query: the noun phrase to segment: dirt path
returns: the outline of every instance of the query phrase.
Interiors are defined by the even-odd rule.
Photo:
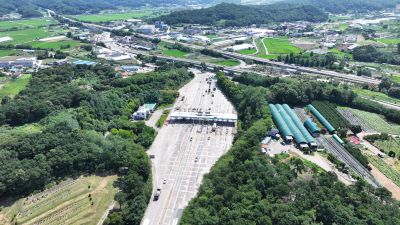
[[[107,209],[102,216],[100,220],[97,224],[98,225],[102,225],[106,219],[109,213],[114,207],[116,203],[114,200],[110,203],[110,204]]]
[[[351,180],[347,175],[342,173],[336,169],[334,165],[328,161],[329,160],[317,153],[314,153],[314,155],[306,155],[302,152],[299,150],[295,148],[291,149],[291,153],[293,153],[301,158],[305,159],[315,164],[320,167],[324,170],[328,172],[334,172],[338,177],[339,181],[347,185],[350,185],[354,183]]]
[[[380,184],[386,188],[391,192],[394,199],[399,200],[400,200],[400,187],[399,187],[388,178],[375,167],[374,166],[370,164],[371,168],[372,168],[371,173],[374,177]]]

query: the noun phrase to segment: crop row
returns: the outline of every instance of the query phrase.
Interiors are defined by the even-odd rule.
[[[311,104],[332,124],[332,125],[335,129],[344,128],[349,128],[350,126],[349,122],[337,111],[336,106],[337,105],[328,102],[316,101],[315,101]]]
[[[368,155],[367,153],[368,160],[381,172],[387,177],[391,180],[398,186],[400,186],[400,173],[387,164],[381,159],[376,156]]]

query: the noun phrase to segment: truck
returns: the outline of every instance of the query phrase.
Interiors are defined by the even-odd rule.
[[[215,122],[212,127],[212,132],[215,132],[217,128],[217,124]]]
[[[157,201],[158,200],[161,193],[161,189],[159,188],[157,188],[153,198],[153,201]]]

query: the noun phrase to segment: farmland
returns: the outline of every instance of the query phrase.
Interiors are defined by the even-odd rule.
[[[8,21],[4,21],[0,22],[0,31],[2,31],[10,29],[27,29],[38,28],[43,26],[47,26],[52,24],[56,24],[57,23],[55,20],[47,18],[47,19],[42,18],[40,19],[18,20]]]
[[[31,75],[30,74],[26,74],[14,80],[15,79],[13,79],[8,82],[3,85],[5,86],[0,87],[0,98],[3,98],[4,96],[8,96],[13,98],[15,96],[27,86],[31,77]]]
[[[239,53],[242,54],[247,55],[251,55],[257,53],[257,50],[255,49],[246,49],[244,50],[240,50]]]
[[[335,105],[331,103],[327,102],[314,101],[312,104],[332,125],[335,129],[342,128],[349,128],[350,126],[349,122],[343,118],[343,117],[337,110]]]
[[[388,45],[398,45],[396,44],[400,43],[400,39],[394,38],[380,38],[378,39],[377,40],[377,41]]]
[[[102,22],[106,22],[122,20],[135,19],[146,18],[153,17],[159,15],[164,14],[163,12],[159,12],[152,10],[149,9],[145,10],[140,10],[122,13],[112,13],[100,14],[84,15],[70,16],[81,21],[86,22],[98,23]]]
[[[223,66],[236,66],[240,65],[240,62],[234,59],[220,59],[222,60],[218,60],[212,61],[212,63]]]
[[[8,56],[16,52],[15,50],[0,50],[0,57]]]
[[[400,101],[399,99],[396,99],[389,96],[388,95],[381,92],[376,92],[364,89],[355,89],[354,92],[358,94],[357,95],[368,98],[372,99],[377,100],[383,101],[391,103],[398,104]]]
[[[46,42],[37,41],[30,43],[31,46],[35,48],[39,48],[52,49],[57,50],[67,46],[71,46],[69,47],[72,48],[78,46],[80,42],[73,40],[64,40],[64,41]]]
[[[37,40],[43,38],[47,37],[51,34],[48,31],[43,28],[35,28],[31,29],[19,30],[14,31],[10,31],[0,32],[0,37],[4,37],[8,36],[12,38],[14,39],[8,42],[4,42],[1,44],[23,44]]]
[[[287,54],[294,53],[296,54],[301,52],[301,49],[295,46],[286,38],[267,38],[263,39],[263,42],[266,47],[269,54]]]
[[[384,133],[393,134],[400,134],[400,125],[394,124],[392,124],[388,122],[381,116],[377,114],[363,111],[354,109],[350,109],[353,114],[355,115],[370,127],[374,129],[375,131]]]
[[[167,56],[175,57],[179,58],[183,58],[188,54],[190,53],[188,52],[183,51],[176,49],[165,49],[164,51],[163,49],[163,54]]]
[[[271,59],[275,59],[279,56],[277,55],[271,54],[267,54],[263,41],[265,39],[259,38],[255,40],[255,42],[258,52],[256,56],[260,58]]]
[[[15,202],[10,206],[3,209],[0,213],[0,224],[10,224],[12,223],[19,224],[96,224],[112,201],[113,197],[117,190],[113,186],[113,182],[118,178],[115,176],[89,176],[87,177],[81,177],[77,179],[69,179],[40,193],[19,200]],[[16,215],[15,219],[11,222],[14,215]]]
[[[388,140],[376,140],[373,144],[378,148],[382,150],[387,154],[391,151],[395,152],[396,156],[400,156],[400,140],[396,139],[392,139]]]
[[[367,157],[369,162],[373,164],[375,167],[387,177],[391,180],[398,186],[400,187],[400,172],[395,169],[389,165],[382,159],[376,156],[371,155],[369,154],[365,154]]]

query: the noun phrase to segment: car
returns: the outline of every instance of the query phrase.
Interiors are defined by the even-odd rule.
[[[158,200],[161,193],[161,188],[157,188],[153,198],[153,201],[157,201]]]
[[[167,180],[165,177],[163,180],[163,184],[166,184]]]
[[[198,162],[199,157],[198,159],[197,155],[194,161],[197,162]]]
[[[191,136],[190,141],[193,141],[193,137],[192,138]]]

